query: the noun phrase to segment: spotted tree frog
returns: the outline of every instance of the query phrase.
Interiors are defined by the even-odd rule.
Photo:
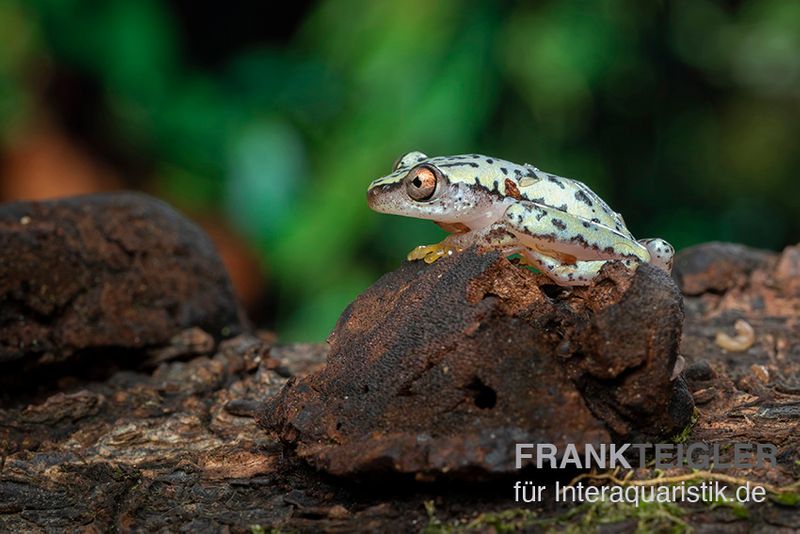
[[[373,181],[368,188],[368,205],[379,212],[432,220],[451,234],[436,245],[419,246],[408,254],[409,261],[421,259],[430,263],[474,245],[484,249],[499,249],[506,255],[519,254],[524,262],[537,268],[560,286],[585,285],[592,281],[607,261],[619,261],[632,270],[644,261],[670,272],[674,250],[668,242],[658,238],[636,240],[627,228],[621,215],[611,210],[605,202],[582,182],[544,172],[529,164],[521,165],[477,154],[433,157],[415,151],[404,155],[396,162],[392,173]]]

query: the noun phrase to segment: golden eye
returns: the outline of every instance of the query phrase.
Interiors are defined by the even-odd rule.
[[[434,167],[426,165],[422,165],[411,170],[406,178],[406,187],[408,195],[415,201],[425,201],[430,199],[435,193],[439,177],[439,171]]]

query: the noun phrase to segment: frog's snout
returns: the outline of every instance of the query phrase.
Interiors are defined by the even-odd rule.
[[[394,200],[399,189],[399,185],[394,183],[390,184],[383,184],[379,183],[370,186],[367,191],[367,201],[370,208],[376,211],[383,212],[386,210],[386,206],[393,204],[397,200]]]
[[[369,207],[374,209],[376,204],[378,196],[379,198],[379,193],[378,188],[374,187],[370,187],[367,191],[367,202]]]

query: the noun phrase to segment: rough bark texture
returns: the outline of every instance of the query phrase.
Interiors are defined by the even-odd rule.
[[[443,481],[432,484],[378,477],[359,484],[318,473],[280,444],[278,437],[259,428],[254,419],[262,401],[274,398],[292,374],[296,384],[322,369],[327,349],[318,345],[273,346],[269,338],[243,335],[208,350],[209,355],[194,357],[198,332],[193,330],[158,352],[155,370],[130,367],[98,379],[88,378],[78,362],[63,369],[62,376],[43,391],[33,391],[1,400],[0,423],[0,527],[1,531],[62,530],[182,530],[212,532],[225,529],[240,532],[276,527],[289,531],[418,530],[442,525],[486,531],[512,526],[533,530],[579,526],[606,516],[616,531],[630,531],[643,523],[652,529],[677,526],[665,515],[644,516],[633,510],[612,515],[593,508],[567,509],[550,501],[525,507],[526,514],[512,501],[514,477],[473,484]],[[727,473],[782,486],[800,478],[800,249],[793,246],[779,255],[717,244],[693,248],[679,255],[675,276],[684,292],[686,317],[680,351],[687,359],[686,379],[698,407],[696,423],[684,433],[688,441],[728,442],[732,440],[775,443],[778,448],[778,466],[759,470],[729,469]],[[692,505],[679,508],[680,519],[700,532],[795,531],[800,527],[798,507],[770,501],[741,510],[725,506]],[[744,319],[754,328],[754,344],[740,352],[727,352],[714,341],[719,330],[732,335],[735,319]],[[470,304],[495,312],[503,287],[492,298],[481,285]],[[92,365],[103,365],[117,359],[118,351],[112,349]],[[463,412],[483,417],[481,408],[464,402]],[[374,379],[378,372],[364,363],[368,378]],[[334,347],[340,347],[347,336],[332,339]],[[602,369],[582,368],[594,378]],[[339,328],[359,311],[354,306]],[[351,322],[346,331],[360,328]],[[343,362],[333,360],[334,371]]]
[[[515,443],[553,443],[561,449],[568,443],[608,443],[612,438],[629,439],[636,435],[655,436],[676,433],[690,421],[693,405],[683,380],[671,381],[683,323],[682,298],[670,276],[646,264],[633,275],[620,265],[609,265],[598,283],[568,291],[553,285],[543,276],[522,268],[495,254],[479,255],[470,251],[429,266],[421,262],[406,262],[400,269],[383,277],[346,309],[331,336],[328,366],[302,380],[293,380],[267,406],[262,424],[279,432],[287,442],[297,446],[297,454],[336,476],[388,470],[424,476],[515,472]]]
[[[64,360],[103,348],[135,349],[166,344],[172,337],[188,327],[198,327],[218,338],[237,334],[242,331],[243,318],[225,270],[211,242],[200,229],[161,201],[139,193],[112,193],[43,202],[19,202],[0,206],[0,364],[17,360],[20,369]]]

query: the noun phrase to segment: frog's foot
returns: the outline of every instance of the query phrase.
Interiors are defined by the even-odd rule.
[[[531,249],[526,249],[520,252],[525,263],[537,268],[557,284],[561,286],[575,286],[588,285],[598,274],[607,260],[577,261],[572,264],[565,264],[556,259]],[[635,261],[625,259],[626,265],[635,265]]]
[[[421,259],[425,261],[425,263],[430,264],[443,257],[449,256],[462,250],[458,247],[454,246],[445,240],[440,243],[432,245],[423,245],[417,247],[408,253],[407,258],[409,261],[413,261]]]
[[[662,239],[658,238],[639,239],[637,242],[646,247],[651,257],[650,262],[651,264],[664,270],[668,273],[671,273],[674,253],[674,248],[669,243]]]

